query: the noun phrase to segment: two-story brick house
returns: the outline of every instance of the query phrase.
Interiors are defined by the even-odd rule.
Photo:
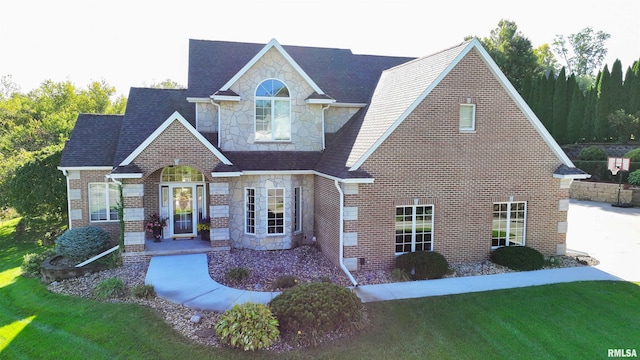
[[[215,248],[288,249],[301,242],[314,240],[327,257],[346,271],[391,268],[397,254],[412,251],[435,250],[451,261],[485,259],[494,247],[526,244],[548,255],[564,253],[569,185],[573,179],[589,177],[574,166],[476,39],[423,58],[357,55],[348,50],[280,45],[277,41],[261,44],[190,40],[188,89],[184,90],[131,88],[125,115],[80,115],[59,167],[68,178],[69,227],[97,225],[119,234],[119,218],[115,208],[123,185],[125,253],[141,253],[145,248],[144,218],[155,212],[168,219],[165,238],[195,237],[197,218],[210,216],[211,246]]]

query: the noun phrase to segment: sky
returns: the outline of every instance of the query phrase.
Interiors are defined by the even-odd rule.
[[[130,87],[146,86],[169,79],[187,86],[188,39],[195,39],[266,43],[275,38],[280,44],[350,49],[357,54],[421,57],[461,43],[468,36],[488,37],[501,19],[514,21],[522,34],[530,40],[534,48],[546,43],[551,44],[556,35],[568,36],[588,27],[611,34],[606,44],[608,54],[602,66],[620,59],[624,70],[640,57],[640,0],[581,1],[541,0],[521,2],[510,0],[465,0],[432,2],[416,0],[209,0],[202,1],[132,0],[92,1],[62,0],[22,0],[0,2],[0,76],[9,75],[24,93],[40,86],[43,81],[70,81],[77,87],[85,87],[93,81],[103,81],[117,88],[117,94],[127,96]]]

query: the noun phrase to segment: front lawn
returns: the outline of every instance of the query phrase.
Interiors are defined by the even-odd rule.
[[[49,293],[40,281],[19,276],[22,255],[35,250],[35,245],[14,243],[13,238],[16,221],[0,224],[0,359],[230,359],[236,358],[331,359],[339,358],[352,359],[469,359],[502,358],[517,359],[606,358],[608,349],[640,349],[640,285],[623,282],[587,282],[551,285],[518,289],[366,304],[373,324],[365,332],[350,339],[283,354],[264,352],[250,353],[191,345],[151,310],[137,305],[107,303]]]

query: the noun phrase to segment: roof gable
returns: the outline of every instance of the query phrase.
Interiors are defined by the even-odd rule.
[[[414,59],[409,57],[400,57],[365,55],[356,55],[346,49],[278,45],[282,53],[285,53],[303,72],[323,93],[341,103],[368,103],[382,71]],[[247,64],[255,62],[259,53],[276,46],[274,42],[269,48],[263,44],[197,40],[191,39],[189,49],[189,65],[187,98],[207,98],[222,89],[235,76],[245,71]]]
[[[135,159],[139,155],[174,122],[178,122],[209,150],[215,156],[223,163],[227,165],[232,163],[217,149],[199,132],[177,111],[170,116],[130,154],[118,166],[126,166],[131,164]]]
[[[428,95],[440,82],[472,49],[476,49],[487,66],[544,140],[561,162],[570,167],[574,165],[498,67],[476,38],[459,45],[427,57],[421,58],[385,71],[382,76],[371,100],[371,104],[363,121],[362,128],[356,139],[347,161],[350,171],[356,171],[380,145]]]
[[[245,64],[243,68],[239,71],[221,87],[220,91],[227,91],[236,82],[272,48],[278,51],[295,70],[309,85],[317,93],[323,95],[323,91],[306,73],[275,39],[273,39],[263,47],[250,61]]]

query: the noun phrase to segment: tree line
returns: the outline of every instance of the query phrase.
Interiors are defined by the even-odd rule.
[[[557,142],[563,144],[586,142],[625,142],[638,139],[640,135],[640,60],[636,61],[623,72],[621,61],[615,60],[610,71],[607,65],[596,73],[607,54],[605,43],[609,38],[609,34],[588,27],[568,36],[556,35],[552,44],[543,44],[534,49],[526,36],[519,31],[515,22],[502,19],[488,37],[478,38],[501,70],[519,92]]]

